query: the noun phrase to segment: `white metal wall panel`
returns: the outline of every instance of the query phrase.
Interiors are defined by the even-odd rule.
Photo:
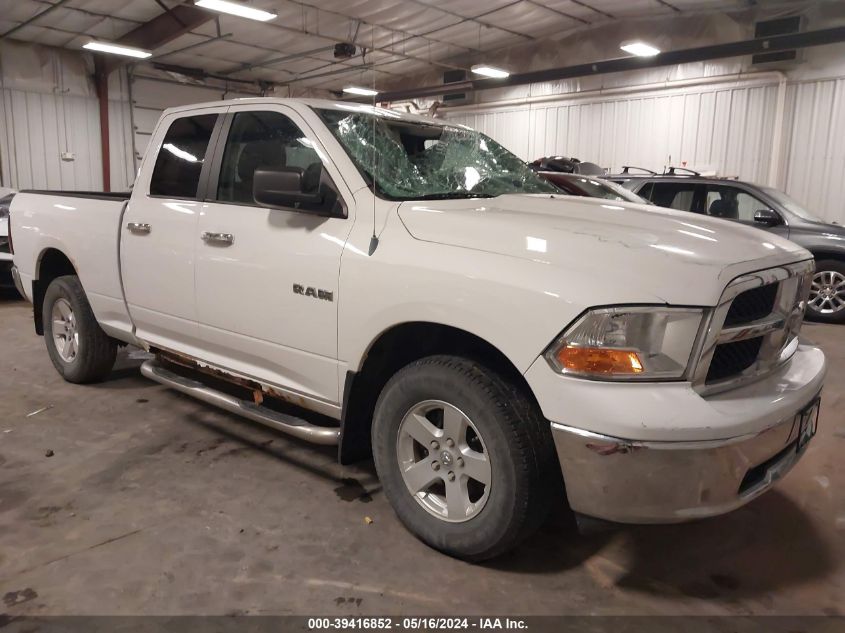
[[[160,116],[164,109],[175,106],[243,97],[254,97],[254,94],[239,93],[208,87],[177,84],[144,77],[134,77],[132,85],[132,116],[134,120],[134,148],[138,165],[146,150],[151,135]]]
[[[836,221],[845,225],[845,118],[845,78],[803,83],[789,86],[787,96],[787,147],[784,158],[783,167],[785,190],[802,203],[811,211],[827,221]]]
[[[97,190],[102,188],[100,139],[96,100],[82,96],[40,93],[4,88],[2,92],[2,127],[0,131],[0,152],[3,185],[19,189],[34,188]],[[73,153],[73,160],[62,160],[62,152]]]
[[[685,92],[638,94],[516,107],[472,113],[452,113],[449,118],[487,133],[526,160],[554,154],[571,155],[616,170],[624,164],[639,165],[657,170],[668,164],[680,165],[684,161],[691,167],[716,170],[720,173],[764,182],[767,172],[766,157],[770,154],[777,85],[696,89]]]
[[[592,98],[562,95],[560,101],[484,108],[480,110],[449,112],[447,118],[485,132],[526,160],[555,154],[575,156],[617,171],[624,164],[637,165],[660,171],[665,165],[687,163],[688,167],[767,184],[775,134],[778,85],[751,83],[721,84]],[[845,77],[788,83],[778,186],[824,219],[845,224],[845,142]]]

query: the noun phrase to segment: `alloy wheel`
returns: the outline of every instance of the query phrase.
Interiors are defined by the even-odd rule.
[[[810,309],[820,314],[833,314],[845,309],[845,275],[836,271],[819,271],[813,276],[808,302]]]
[[[68,363],[72,362],[77,356],[79,348],[79,334],[77,330],[77,322],[70,303],[65,298],[58,298],[52,306],[52,333],[55,347],[61,359]]]
[[[492,479],[491,462],[482,437],[474,423],[457,407],[440,400],[427,400],[417,404],[408,411],[399,425],[396,454],[404,482],[415,499],[426,511],[440,519],[450,522],[464,522],[477,515],[484,507],[489,497]]]

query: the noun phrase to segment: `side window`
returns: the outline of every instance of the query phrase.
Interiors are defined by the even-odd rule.
[[[699,211],[694,206],[696,186],[695,183],[683,182],[656,182],[653,185],[650,197],[651,201],[658,206],[666,207],[686,211]]]
[[[220,201],[254,204],[253,185],[255,171],[259,169],[278,170],[295,168],[302,173],[304,192],[314,192],[320,187],[323,176],[322,163],[311,142],[289,118],[279,113],[271,112],[250,111],[235,114],[225,146],[216,197]]]
[[[769,206],[750,194],[736,187],[719,185],[708,185],[706,197],[706,207],[708,215],[747,222],[753,222],[755,213],[760,210],[769,208]]]
[[[652,193],[653,189],[653,182],[648,182],[641,188],[639,192],[636,192],[639,196],[647,200],[651,200]]]
[[[218,116],[217,114],[208,114],[180,118],[173,121],[168,129],[156,160],[150,184],[150,195],[183,198],[196,198],[200,175],[212,132]]]

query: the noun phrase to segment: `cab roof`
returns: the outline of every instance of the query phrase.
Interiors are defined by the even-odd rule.
[[[342,101],[322,99],[269,97],[250,97],[219,101],[204,102],[165,109],[164,114],[187,112],[198,109],[226,105],[264,105],[275,104],[291,106],[297,109],[304,107],[318,109],[326,109],[366,113],[391,119],[406,121],[410,123],[422,123],[442,126],[451,125],[447,121],[419,115],[401,112],[377,106],[348,101]]]

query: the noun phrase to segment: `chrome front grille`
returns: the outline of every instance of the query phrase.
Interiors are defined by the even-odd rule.
[[[790,358],[797,348],[799,331],[802,323],[814,267],[812,260],[786,266],[769,269],[742,276],[730,283],[724,292],[718,306],[713,310],[694,374],[693,383],[700,392],[709,393],[726,390],[768,374]]]
[[[705,384],[711,384],[729,378],[750,368],[757,361],[764,336],[759,336],[753,338],[717,345],[709,366]]]
[[[776,282],[745,291],[735,297],[729,309],[725,319],[724,327],[739,325],[752,322],[767,316],[772,313],[780,284]]]

